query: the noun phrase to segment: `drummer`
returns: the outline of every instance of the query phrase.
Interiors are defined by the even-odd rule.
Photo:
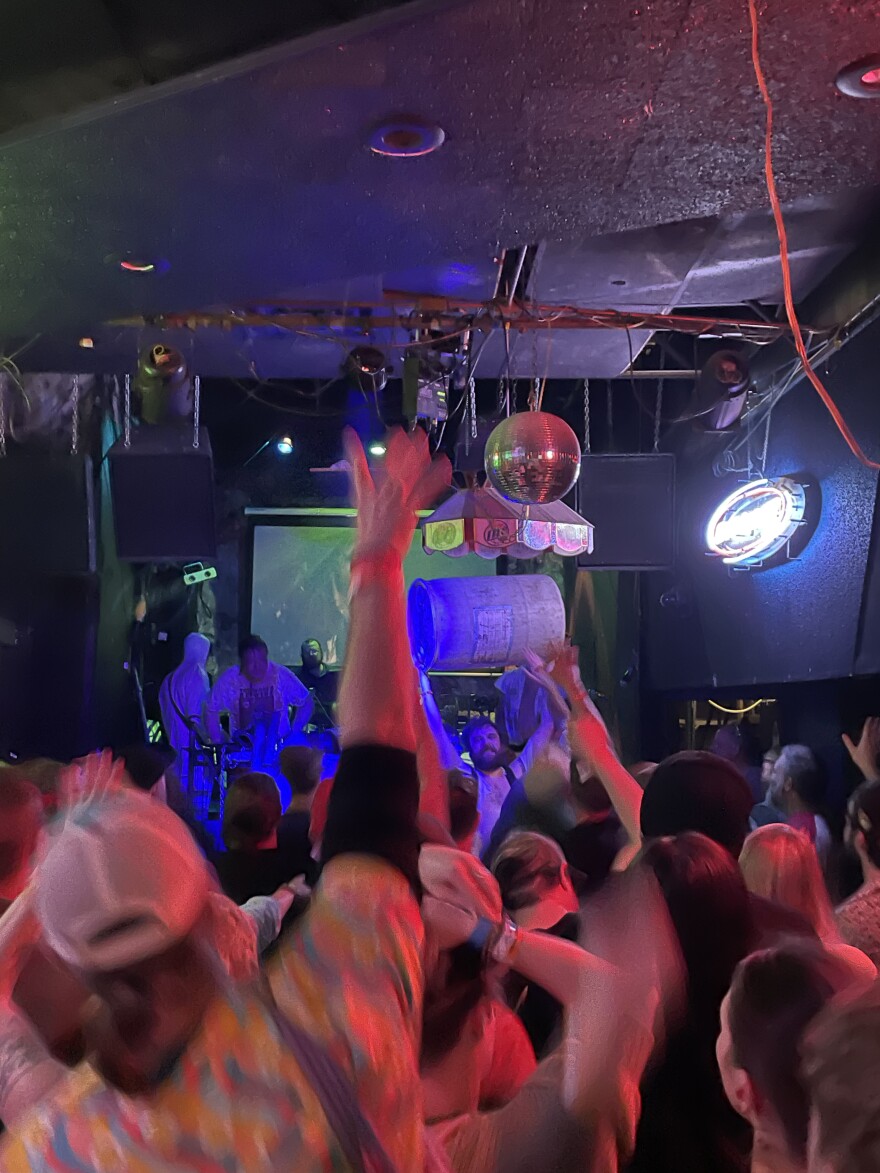
[[[301,666],[295,670],[298,679],[308,690],[314,700],[314,710],[312,721],[316,728],[323,730],[334,727],[336,723],[336,708],[339,674],[329,669],[324,660],[324,650],[319,640],[312,638],[304,641],[301,646]]]
[[[239,646],[239,664],[231,667],[221,674],[214,685],[206,705],[206,724],[211,741],[218,742],[225,740],[220,717],[228,715],[230,737],[251,733],[276,744],[290,735],[300,733],[311,718],[314,702],[307,689],[290,669],[270,661],[267,644],[259,636],[249,635]]]

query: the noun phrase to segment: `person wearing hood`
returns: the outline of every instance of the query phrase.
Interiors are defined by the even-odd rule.
[[[203,737],[202,724],[204,707],[210,693],[210,682],[206,668],[207,659],[210,652],[211,644],[207,637],[197,632],[188,634],[184,642],[184,651],[182,663],[164,679],[160,688],[159,699],[162,721],[169,744],[179,754],[191,747],[193,736]]]

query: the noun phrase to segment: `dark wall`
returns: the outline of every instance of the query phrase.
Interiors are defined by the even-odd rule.
[[[813,388],[803,381],[782,400],[773,413],[766,469],[768,478],[793,474],[822,499],[815,531],[797,559],[754,572],[734,571],[704,553],[705,524],[714,507],[746,477],[713,475],[712,464],[719,447],[691,439],[685,444],[678,463],[678,552],[675,573],[644,575],[644,652],[648,687],[694,694],[706,689],[826,680],[880,671],[880,564],[880,540],[871,537],[877,509],[877,474],[860,464],[851,454]],[[825,382],[868,454],[880,455],[880,400],[876,360],[880,331],[876,326],[863,332],[836,355],[825,372]],[[873,565],[870,591],[866,591],[869,552]],[[757,453],[763,441],[763,428],[754,444]]]

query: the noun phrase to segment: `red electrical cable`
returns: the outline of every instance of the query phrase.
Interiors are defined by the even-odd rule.
[[[765,170],[766,182],[779,240],[785,307],[797,351],[807,377],[821,399],[851,451],[862,464],[874,470],[880,470],[880,464],[867,457],[826,387],[813,368],[808,355],[794,305],[787,233],[773,169],[773,129],[774,107],[760,59],[757,0],[748,0],[752,32],[752,61],[756,78],[766,109],[765,154]]]

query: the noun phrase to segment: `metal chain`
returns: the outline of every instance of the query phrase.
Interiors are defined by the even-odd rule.
[[[660,434],[661,428],[664,384],[665,380],[661,377],[658,382],[655,410],[653,440],[653,453],[659,453],[660,447]]]
[[[584,408],[584,429],[583,452],[587,456],[591,451],[591,430],[590,407],[590,386],[589,379],[585,378],[583,382]]]
[[[124,448],[131,448],[131,375],[127,372],[124,377],[124,396],[123,417],[124,439]]]
[[[8,380],[8,376],[5,372],[0,373],[0,458],[6,457],[6,392]]]
[[[193,448],[197,450],[200,444],[200,375],[195,375],[193,379],[194,406],[193,423],[194,427],[193,438]]]
[[[472,439],[476,441],[477,435],[477,410],[476,406],[475,379],[471,376],[468,383],[468,406],[470,417],[470,434]]]
[[[78,455],[79,439],[79,375],[75,373],[72,377],[71,403],[72,405],[71,428],[71,455]]]
[[[606,381],[607,397],[607,415],[608,437],[608,451],[614,452],[613,423],[613,390],[611,380]]]

